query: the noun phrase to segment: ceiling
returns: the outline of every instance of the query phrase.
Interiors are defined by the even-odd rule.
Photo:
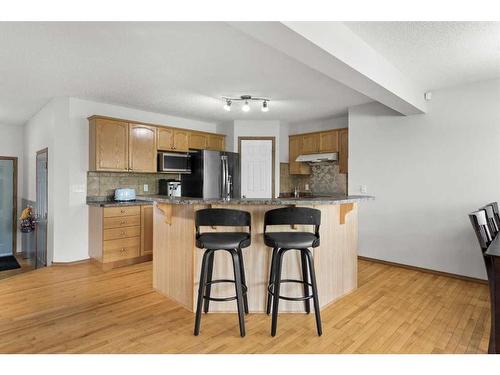
[[[349,106],[369,102],[369,98],[329,78],[222,22],[196,22],[44,23],[5,23],[0,23],[0,124],[23,124],[53,97],[70,96],[89,99],[156,112],[215,122],[243,119],[277,119],[292,122],[298,122],[344,114]],[[270,112],[262,113],[257,102],[249,113],[244,113],[235,107],[230,113],[223,110],[221,96],[238,96],[243,94],[271,97]]]
[[[398,69],[426,91],[465,83],[491,79],[500,78],[500,22],[346,22],[345,24],[381,54]]]

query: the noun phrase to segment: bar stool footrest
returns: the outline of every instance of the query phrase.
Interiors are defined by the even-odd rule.
[[[291,301],[303,301],[308,300],[313,298],[314,296],[313,294],[309,294],[311,295],[300,297],[291,297],[279,295],[278,298],[281,299]],[[279,281],[281,282],[279,283],[292,283],[305,284],[312,288],[312,283],[306,282],[302,280],[294,279],[284,279]],[[274,290],[274,283],[270,283],[268,286],[268,290],[270,294],[274,297],[275,297]]]
[[[237,296],[225,297],[209,297],[205,295],[203,295],[203,299],[218,302],[223,302],[232,301],[237,299]],[[235,284],[235,280],[225,279],[220,279],[216,280],[213,280],[209,282],[206,282],[206,286],[219,283],[231,283]],[[242,285],[242,291],[244,296],[247,292],[247,287],[246,285]]]

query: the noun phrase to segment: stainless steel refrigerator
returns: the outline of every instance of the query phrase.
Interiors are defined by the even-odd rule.
[[[181,180],[181,188],[182,196],[210,199],[211,198],[241,198],[241,192],[240,160],[239,153],[203,150],[201,151],[190,152],[191,158],[191,174],[182,175]]]

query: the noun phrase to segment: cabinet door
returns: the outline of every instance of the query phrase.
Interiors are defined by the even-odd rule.
[[[208,145],[208,135],[200,133],[191,132],[189,135],[189,149],[196,149],[203,150],[207,149]]]
[[[342,173],[348,173],[348,130],[347,128],[345,129],[341,129],[339,132],[339,172]]]
[[[157,166],[156,127],[137,124],[130,124],[129,143],[129,167],[131,171],[138,172],[151,172],[153,173],[157,171]]]
[[[173,150],[176,151],[188,151],[189,147],[189,133],[188,131],[178,130],[174,130],[173,141]]]
[[[158,128],[157,133],[157,148],[158,150],[167,151],[173,150],[173,140],[174,130],[169,128]]]
[[[129,127],[128,123],[119,121],[104,119],[95,119],[95,139],[91,139],[91,142],[95,142],[95,145],[91,145],[91,149],[95,149],[95,170],[100,171],[128,171],[128,145]]]
[[[297,157],[301,154],[301,150],[302,138],[301,136],[290,136],[289,139],[289,174],[310,174],[310,168],[307,164],[298,162],[295,161]]]
[[[153,253],[153,206],[141,206],[141,255],[147,255]]]
[[[338,152],[339,147],[338,146],[338,135],[339,131],[337,130],[331,130],[333,131],[324,132],[320,133],[319,150],[321,152]]]
[[[220,135],[209,135],[208,140],[208,149],[211,150],[224,151],[224,143],[225,137]]]
[[[319,133],[315,133],[313,134],[307,134],[302,136],[302,147],[301,152],[304,154],[309,154],[318,153],[319,151],[320,135]]]

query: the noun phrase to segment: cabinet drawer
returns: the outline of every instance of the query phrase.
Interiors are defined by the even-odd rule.
[[[104,240],[112,240],[124,238],[135,237],[140,236],[141,230],[140,226],[133,226],[129,227],[117,228],[106,229],[104,230],[103,237]]]
[[[140,206],[124,206],[120,207],[105,207],[104,210],[104,216],[105,218],[110,217],[131,216],[136,215],[140,215]]]
[[[135,215],[135,216],[113,217],[105,217],[104,220],[104,229],[118,228],[125,227],[136,226],[140,226],[140,215]]]
[[[139,245],[135,246],[126,246],[114,249],[111,249],[104,251],[103,258],[103,263],[113,262],[126,259],[135,258],[140,256],[140,249]]]

